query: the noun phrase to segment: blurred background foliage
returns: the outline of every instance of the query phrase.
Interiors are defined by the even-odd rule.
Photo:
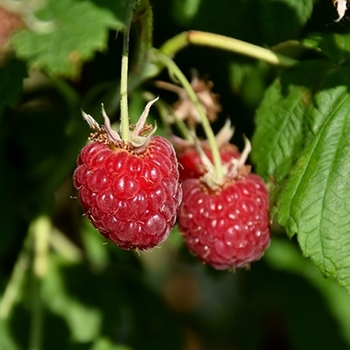
[[[1,199],[0,292],[0,350],[34,349],[119,350],[144,349],[226,350],[305,349],[348,349],[350,345],[350,301],[347,293],[332,280],[324,279],[314,265],[302,256],[296,243],[286,238],[279,228],[274,226],[272,244],[262,260],[253,264],[251,271],[220,272],[203,265],[187,252],[176,229],[162,247],[138,254],[121,250],[101,237],[83,216],[71,180],[77,154],[87,140],[89,129],[81,117],[81,108],[98,119],[102,101],[114,121],[118,120],[118,93],[122,36],[116,32],[123,28],[123,16],[126,0],[48,0],[43,7],[30,8],[27,1],[21,1],[22,10],[15,12],[21,19],[14,27],[35,13],[38,23],[31,29],[16,32],[9,42],[2,40],[0,76],[0,143]],[[273,47],[285,41],[300,40],[314,33],[348,33],[350,22],[333,23],[336,13],[331,1],[283,0],[224,0],[216,1],[194,0],[152,0],[154,22],[153,38],[155,48],[180,32],[193,29],[223,34],[264,47]],[[247,57],[204,47],[190,46],[177,54],[175,60],[183,72],[190,78],[192,68],[214,81],[214,92],[220,95],[222,110],[221,117],[213,126],[216,131],[228,116],[236,127],[235,142],[241,148],[243,132],[250,138],[254,131],[254,115],[266,88],[279,73],[280,69]],[[177,98],[170,93],[157,90],[153,79],[140,82],[130,90],[130,115],[138,116],[143,109],[145,91],[159,94],[162,100],[172,103]],[[12,32],[5,26],[10,20],[1,10],[0,37],[7,39]],[[40,21],[58,21],[64,30],[50,32]],[[139,33],[133,29],[131,39],[131,60]],[[36,242],[49,240],[49,252]],[[168,80],[167,72],[161,72],[155,79]],[[151,116],[158,118],[156,107]]]

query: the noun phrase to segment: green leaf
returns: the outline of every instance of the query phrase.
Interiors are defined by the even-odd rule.
[[[269,88],[266,92],[265,97],[257,113],[256,118],[257,129],[253,138],[253,146],[252,159],[257,163],[257,172],[267,178],[274,176],[275,180],[279,181],[284,178],[301,150],[303,139],[303,116],[309,105],[310,97],[310,93],[306,86],[302,86],[309,83],[310,69],[313,68],[314,63],[310,63],[308,67],[304,67],[304,69],[292,69],[284,73],[281,79],[277,79]],[[315,72],[310,78],[310,84],[315,77]],[[294,77],[296,84],[291,84]],[[308,69],[308,75],[304,74]],[[318,69],[323,68],[317,65]],[[282,83],[287,80],[287,84]],[[300,80],[300,87],[298,84]]]
[[[331,58],[335,64],[343,64],[350,59],[350,35],[342,35],[333,33],[326,35],[312,35],[302,41],[303,44],[314,48]]]
[[[176,0],[172,2],[172,8],[173,6],[172,12],[174,16],[178,22],[184,25],[191,23],[192,20],[196,15],[198,11],[201,4],[202,0]]]
[[[312,13],[314,0],[259,0],[254,7],[254,11],[257,15],[257,19],[259,28],[258,33],[270,44],[275,44],[288,39],[294,38],[310,18]]]
[[[253,159],[257,164],[257,171],[266,178],[270,178],[275,185],[272,195],[272,202],[277,212],[277,221],[287,232],[290,237],[296,234],[304,255],[312,260],[324,275],[333,277],[350,292],[350,207],[348,199],[350,195],[350,140],[348,136],[350,132],[350,80],[350,68],[337,66],[331,62],[321,60],[302,63],[290,70],[283,73],[280,79],[277,79],[267,92],[256,119],[257,127],[253,140]]]
[[[233,91],[237,93],[241,93],[242,98],[247,106],[253,106],[255,109],[261,101],[266,87],[264,81],[264,71],[266,71],[266,64],[249,64],[245,63],[231,62],[229,68],[230,78],[230,82]]]
[[[45,20],[52,21],[54,25],[54,29],[48,33],[40,33],[29,30],[25,30],[18,33],[13,37],[12,42],[15,48],[18,57],[28,60],[32,67],[46,70],[51,74],[61,74],[71,76],[77,74],[78,69],[83,62],[92,58],[96,50],[101,50],[106,49],[109,29],[121,29],[123,26],[122,22],[108,9],[99,7],[89,1],[57,0],[52,0],[48,2],[47,8],[43,9],[40,14]]]

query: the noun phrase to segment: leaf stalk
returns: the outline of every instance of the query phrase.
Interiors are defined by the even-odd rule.
[[[176,53],[190,44],[215,48],[243,55],[260,60],[264,61],[270,64],[286,67],[294,66],[298,61],[292,58],[278,54],[268,49],[249,43],[233,38],[208,32],[198,31],[193,30],[191,31],[183,32],[175,36],[167,41],[160,47],[160,51],[164,54],[173,57]]]

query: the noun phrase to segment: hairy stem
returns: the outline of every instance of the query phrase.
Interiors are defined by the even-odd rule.
[[[121,130],[122,138],[125,142],[129,142],[129,126],[128,103],[128,76],[129,46],[130,28],[133,16],[134,11],[134,7],[137,2],[134,0],[130,0],[127,7],[126,24],[126,28],[124,32],[123,39],[123,45],[121,65],[120,95],[120,101],[121,123]]]
[[[215,170],[214,176],[216,181],[220,183],[224,177],[223,169],[220,155],[215,136],[208,119],[205,113],[204,109],[190,83],[182,72],[172,59],[158,51],[155,50],[155,57],[169,70],[169,74],[179,81],[196,107],[201,119],[202,126],[208,141],[210,145],[213,157],[214,164]]]

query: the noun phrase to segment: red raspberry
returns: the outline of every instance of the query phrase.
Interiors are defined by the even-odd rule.
[[[116,243],[120,248],[144,250],[153,247],[162,242],[167,238],[176,220],[176,212],[182,197],[182,190],[179,184],[179,176],[176,157],[174,149],[170,142],[159,136],[150,137],[141,147],[120,140],[109,126],[109,121],[101,129],[91,116],[85,115],[90,125],[97,131],[92,138],[93,142],[84,147],[76,160],[78,165],[73,176],[74,187],[79,191],[79,198],[87,216],[102,235]],[[145,130],[136,126],[135,129]]]
[[[178,213],[180,231],[183,235],[187,247],[201,260],[217,269],[233,269],[248,266],[252,262],[260,259],[269,245],[270,240],[268,206],[268,191],[263,181],[259,176],[250,173],[242,178],[226,183],[221,189],[213,190],[199,179],[189,179],[183,182],[183,200]]]
[[[180,175],[181,180],[185,180],[191,178],[198,178],[204,175],[206,171],[205,167],[202,162],[200,155],[194,145],[192,145],[182,150],[177,152],[177,158],[180,165],[179,169]],[[238,147],[228,143],[224,143],[219,149],[221,159],[224,164],[230,162],[234,158],[238,159],[240,157],[240,153],[237,148]],[[211,162],[213,161],[212,153],[209,144],[205,143],[202,143],[201,146],[204,152]]]
[[[73,174],[74,185],[79,192],[79,199],[85,210],[86,214],[96,228],[107,238],[111,239],[120,247],[126,249],[145,249],[150,248],[162,242],[167,238],[176,218],[176,212],[181,196],[181,189],[178,183],[178,172],[175,154],[171,144],[162,137],[155,136],[151,138],[146,150],[140,154],[135,154],[123,149],[111,150],[107,145],[97,142],[92,143],[84,147],[78,158],[78,166]]]

